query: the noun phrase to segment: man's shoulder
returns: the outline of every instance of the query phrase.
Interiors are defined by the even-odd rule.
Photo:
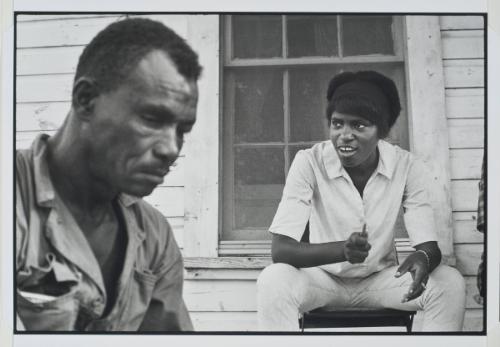
[[[141,220],[146,232],[150,232],[155,234],[160,232],[170,231],[171,227],[166,218],[161,212],[146,201],[141,198],[137,198],[133,204],[133,207],[137,215]]]
[[[142,232],[147,245],[154,248],[158,247],[163,248],[169,240],[173,238],[172,236],[173,231],[170,224],[165,216],[153,206],[141,198],[136,198],[136,200],[126,208],[133,210],[137,225],[138,225]]]

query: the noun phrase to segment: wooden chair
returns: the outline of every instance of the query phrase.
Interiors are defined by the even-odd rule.
[[[406,327],[407,332],[411,332],[415,311],[405,311],[390,309],[358,309],[336,310],[331,311],[320,308],[303,314],[299,321],[300,327],[302,331],[309,328],[334,328],[357,327],[403,326]]]
[[[331,310],[327,310],[323,308],[319,308],[312,311],[304,313],[299,319],[299,324],[302,331],[309,328],[335,328],[358,327],[405,326],[408,333],[412,331],[412,328],[415,311],[406,311],[391,309],[370,309],[358,308]],[[309,224],[308,222],[303,236],[300,242],[309,242]]]

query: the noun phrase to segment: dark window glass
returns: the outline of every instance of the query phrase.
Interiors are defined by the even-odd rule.
[[[287,29],[288,57],[324,56],[338,56],[337,20],[336,16],[301,16],[289,15],[287,18]]]
[[[374,54],[382,54],[387,55],[394,54],[394,48],[392,32],[392,18],[389,16],[344,16],[342,20],[342,32],[343,54],[345,56],[367,55]]]
[[[235,73],[235,143],[250,142],[259,142],[282,141],[284,132],[283,127],[284,122],[283,117],[283,99],[282,72],[278,70],[273,70],[262,68],[257,69],[242,70]]]
[[[290,137],[291,141],[320,141],[325,140],[328,136],[328,126],[325,112],[327,104],[326,96],[326,92],[330,79],[339,71],[332,67],[313,67],[290,70]]]
[[[281,16],[277,15],[237,15],[232,17],[233,43],[233,58],[259,58],[282,57],[282,31]]]
[[[255,228],[268,228],[271,223],[273,217],[280,200],[285,181],[284,156],[283,147],[269,148],[235,148],[235,174],[234,197],[235,218],[234,223],[236,229]]]

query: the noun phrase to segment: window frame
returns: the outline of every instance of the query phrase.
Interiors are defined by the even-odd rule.
[[[284,121],[285,137],[275,145],[280,148],[284,146],[284,151],[288,152],[289,146],[302,145],[311,146],[319,141],[293,141],[290,137],[290,130],[286,131],[290,126],[290,102],[289,98],[291,69],[295,67],[307,66],[316,67],[328,65],[340,67],[361,64],[368,64],[401,65],[404,80],[404,66],[405,60],[403,42],[403,16],[392,16],[393,20],[392,37],[394,48],[394,53],[390,55],[372,54],[373,55],[343,56],[342,27],[343,14],[336,15],[339,55],[338,57],[313,57],[287,58],[287,14],[282,14],[281,18],[282,30],[282,48],[281,57],[264,58],[233,58],[232,15],[223,16],[223,33],[221,40],[224,48],[222,56],[224,60],[222,70],[224,75],[228,71],[251,67],[276,67],[283,70],[283,81]],[[234,161],[232,146],[235,146],[233,142],[234,116],[234,84],[232,80],[233,74],[228,73],[229,80],[222,79],[226,82],[222,87],[223,105],[225,112],[223,122],[224,136],[222,140],[223,158],[223,174],[227,173],[226,177],[222,177],[224,186],[222,192],[222,224],[219,228],[219,255],[225,256],[232,255],[265,255],[270,253],[270,240],[259,239],[258,234],[262,234],[263,230],[256,229],[257,235],[249,235],[254,240],[232,240],[224,239],[225,228],[234,216],[233,204],[234,190],[234,169],[232,165]],[[291,162],[289,155],[284,155],[285,177]],[[250,229],[232,231],[232,238],[239,234],[246,234],[252,230]],[[261,144],[242,144],[243,148],[259,147]],[[266,142],[262,144],[266,148],[274,147],[273,143]],[[405,121],[405,132],[407,136],[408,126]]]

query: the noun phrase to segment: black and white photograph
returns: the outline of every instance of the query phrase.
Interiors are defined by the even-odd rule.
[[[12,238],[12,328],[13,338],[34,335],[175,335],[179,339],[202,335],[280,336],[359,337],[386,335],[409,340],[413,335],[470,337],[487,335],[491,294],[498,307],[498,294],[486,291],[498,277],[488,278],[488,203],[487,88],[488,15],[483,12],[458,13],[350,12],[289,12],[284,9],[279,12],[122,12],[18,11],[14,13],[12,183],[13,207]]]

